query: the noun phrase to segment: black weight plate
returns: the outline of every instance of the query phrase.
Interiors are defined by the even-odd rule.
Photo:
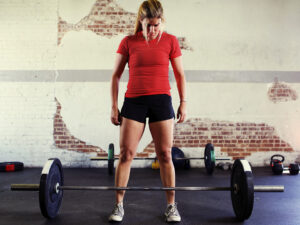
[[[108,173],[109,175],[113,175],[114,173],[114,160],[112,159],[108,159]]]
[[[190,164],[190,160],[189,159],[185,159],[184,162],[184,169],[189,170],[191,168]]]
[[[63,190],[60,190],[56,191],[56,185],[63,186],[64,180],[63,171],[61,163],[59,159],[55,158],[53,159],[49,159],[45,165],[42,172],[40,181],[39,196],[40,209],[44,217],[51,219],[55,218],[57,215],[61,205],[63,196]]]
[[[233,208],[236,216],[239,221],[244,221],[250,217],[253,209],[254,199],[254,191],[253,178],[251,168],[249,164],[246,160],[242,160],[236,159],[233,165],[231,177],[231,196]]]
[[[1,162],[0,165],[0,172],[7,172],[18,171],[23,170],[24,166],[25,165],[21,162]]]
[[[114,144],[110,143],[112,144],[109,144],[108,155],[108,173],[109,175],[113,175],[114,173]]]
[[[214,146],[210,143],[209,143],[205,146],[204,157],[205,166],[207,174],[212,174],[214,170],[215,166],[215,161],[213,157],[212,158],[212,154],[214,154]]]
[[[108,153],[108,159],[114,159],[114,144],[112,143],[109,144]]]
[[[185,160],[182,160],[183,157],[184,159],[184,154],[182,150],[177,147],[172,147],[171,151],[172,157],[172,161],[175,169],[179,169],[184,168],[185,164]]]
[[[299,164],[295,163],[291,163],[289,166],[289,171],[291,175],[298,175],[299,173]]]

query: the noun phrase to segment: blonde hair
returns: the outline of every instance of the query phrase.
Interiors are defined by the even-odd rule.
[[[157,0],[147,0],[142,3],[139,8],[135,25],[135,29],[134,34],[136,34],[141,31],[143,31],[146,33],[144,34],[147,41],[147,29],[145,29],[146,28],[148,23],[147,20],[145,22],[147,23],[142,25],[140,21],[142,21],[146,18],[147,19],[156,18],[160,18],[162,23],[166,22],[165,21],[163,13],[163,8],[161,3]],[[163,29],[163,25],[161,25],[160,28],[160,37],[161,37]],[[144,26],[144,30],[143,27],[143,25]]]

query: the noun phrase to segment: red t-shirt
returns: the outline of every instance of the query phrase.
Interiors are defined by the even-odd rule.
[[[147,42],[143,36],[142,31],[136,34],[131,36],[126,36],[121,42],[117,51],[119,53],[127,57],[127,59],[129,70],[129,79],[126,92],[124,97],[135,97],[144,95],[165,94],[170,95],[169,72],[169,59],[181,56],[181,52],[177,38],[174,36],[164,32],[158,42],[159,37],[153,40]]]

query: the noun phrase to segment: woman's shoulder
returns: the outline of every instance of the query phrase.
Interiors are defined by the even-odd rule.
[[[163,35],[164,37],[170,40],[175,40],[178,38],[176,36],[172,34],[165,31],[164,30]]]
[[[125,36],[124,36],[122,40],[127,42],[128,41],[133,41],[138,39],[139,38],[139,34],[129,34]]]
[[[176,36],[165,31],[164,31],[162,35],[162,38],[166,41],[173,44],[178,40]]]

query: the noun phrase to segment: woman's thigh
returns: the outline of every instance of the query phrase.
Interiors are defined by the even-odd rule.
[[[150,132],[151,132],[153,139],[155,145],[156,153],[159,154],[166,152],[170,153],[173,143],[173,132],[174,124],[174,120],[172,117],[172,119],[160,121],[158,122],[149,123]]]
[[[145,124],[134,120],[128,119],[123,117],[120,129],[120,148],[121,152],[124,151],[135,151],[132,153],[135,153],[136,149],[141,138],[143,134],[145,128]]]

